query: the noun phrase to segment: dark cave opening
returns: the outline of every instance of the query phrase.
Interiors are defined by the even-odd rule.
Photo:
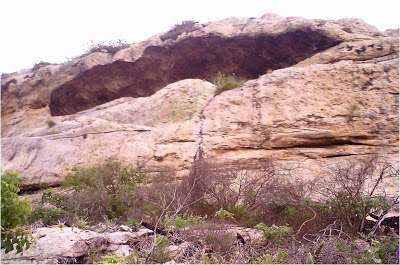
[[[151,46],[146,48],[142,57],[133,62],[118,61],[107,65],[97,66],[83,73],[79,76],[53,90],[50,99],[50,110],[52,116],[68,115],[91,108],[121,97],[145,97],[153,94],[170,83],[189,78],[197,78],[212,81],[219,72],[227,74],[235,73],[237,77],[247,80],[256,78],[268,71],[289,67],[321,51],[337,45],[339,42],[318,32],[310,31],[294,31],[277,36],[241,37],[226,39],[217,36],[197,37],[188,38],[169,46]]]

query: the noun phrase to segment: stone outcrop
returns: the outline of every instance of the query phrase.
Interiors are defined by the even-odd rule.
[[[32,234],[35,239],[30,248],[21,254],[17,254],[15,251],[5,254],[2,249],[2,263],[13,264],[24,264],[28,263],[49,264],[68,264],[85,263],[90,254],[115,255],[121,257],[128,256],[132,250],[129,244],[135,240],[139,240],[144,235],[152,231],[145,228],[135,232],[126,232],[120,231],[100,233],[89,230],[82,230],[78,228],[64,227],[60,228],[56,227],[41,227],[34,230]]]
[[[179,171],[187,170],[200,153],[207,158],[222,160],[256,160],[271,156],[283,163],[302,160],[305,167],[314,168],[322,161],[334,162],[360,158],[371,153],[384,152],[391,163],[398,163],[398,81],[398,30],[382,32],[358,19],[327,20],[309,20],[297,17],[283,18],[270,13],[260,18],[231,18],[203,24],[188,21],[169,31],[123,49],[112,55],[106,51],[89,54],[60,65],[47,65],[35,70],[30,69],[2,75],[2,154],[3,168],[21,171],[24,175],[23,188],[30,189],[39,183],[57,185],[63,178],[67,167],[89,165],[103,162],[107,157],[115,157],[126,163],[131,163],[151,171],[161,171],[167,168]],[[218,73],[234,74],[247,81],[238,88],[216,95],[216,87],[211,83]]]
[[[98,163],[108,158],[117,157],[125,163],[132,163],[139,167],[144,167],[152,171],[160,171],[167,168],[182,170],[193,161],[198,148],[200,113],[205,104],[214,96],[215,88],[211,83],[200,80],[184,80],[166,87],[149,98],[121,98],[78,114],[53,118],[56,125],[50,128],[42,127],[31,131],[23,137],[12,137],[3,139],[3,161],[7,160],[7,168],[13,168],[25,172],[30,172],[28,177],[24,179],[23,184],[28,188],[38,183],[57,184],[61,179],[66,167],[83,166]]]
[[[118,257],[127,257],[131,254],[135,254],[134,250],[140,242],[152,241],[154,236],[153,231],[144,228],[140,228],[135,231],[121,231],[121,227],[108,227],[105,231],[83,230],[78,228],[64,227],[44,227],[36,228],[31,232],[35,239],[30,248],[19,254],[13,251],[6,254],[3,249],[1,252],[1,262],[5,264],[86,264],[93,259],[101,260],[105,255],[114,255]],[[196,239],[196,242],[188,241],[181,239],[179,234],[173,236],[169,234],[170,241],[164,249],[168,256],[169,261],[182,259],[186,251],[187,256],[191,248],[201,252],[210,247],[205,244],[205,238],[207,233],[218,231],[211,226],[202,228],[199,235],[190,238]],[[255,243],[262,244],[266,243],[261,232],[257,232],[255,229],[229,225],[223,225],[219,224],[219,229],[224,228],[224,233],[229,235],[230,241],[226,242],[233,246],[237,245],[236,240],[237,232],[241,235],[247,244]],[[140,258],[136,257],[141,264],[145,262],[144,255]],[[199,240],[204,241],[203,243],[199,244]],[[178,242],[173,242],[173,237]]]

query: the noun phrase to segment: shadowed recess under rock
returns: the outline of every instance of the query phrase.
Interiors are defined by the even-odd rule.
[[[188,38],[169,46],[150,46],[144,52],[142,57],[133,62],[118,61],[107,65],[97,66],[83,73],[76,78],[56,88],[51,95],[50,110],[52,116],[68,115],[94,107],[121,97],[144,97],[149,96],[169,84],[186,78],[197,78],[212,81],[219,72],[227,74],[235,73],[238,78],[247,80],[256,78],[270,71],[291,66],[321,51],[337,45],[339,42],[315,31],[302,31],[298,30],[273,37],[269,36],[224,38],[218,36],[196,37]]]

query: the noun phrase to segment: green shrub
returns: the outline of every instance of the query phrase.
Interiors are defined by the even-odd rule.
[[[60,193],[57,193],[50,190],[45,190],[42,194],[42,196],[40,204],[42,205],[46,203],[48,203],[56,207],[64,210],[67,209],[68,201],[68,195]]]
[[[347,258],[348,263],[359,264],[393,264],[397,263],[398,265],[398,260],[396,260],[396,251],[399,246],[398,238],[391,237],[393,238],[385,238],[380,241],[372,241],[372,247],[364,251],[362,257],[358,258]]]
[[[223,92],[224,91],[230,90],[238,87],[244,83],[244,81],[239,79],[233,74],[227,75],[220,72],[219,71],[216,77],[213,81],[213,84],[217,86],[217,89],[216,94],[219,94]]]
[[[383,196],[371,197],[368,195],[361,194],[357,195],[346,192],[339,192],[335,198],[329,201],[330,204],[334,213],[339,215],[344,223],[346,227],[350,228],[353,233],[357,232],[362,230],[363,224],[366,217],[372,209],[382,209],[384,212],[390,209],[391,205],[386,202]]]
[[[82,230],[87,230],[89,229],[88,218],[78,217],[75,216],[74,220],[73,218],[73,224],[71,224],[75,227],[77,227]]]
[[[252,260],[248,263],[253,264],[272,264],[276,263],[272,255],[270,254],[266,254],[264,255],[259,257],[255,260]]]
[[[287,212],[287,209],[290,208],[294,208],[297,203],[294,201],[290,199],[278,200],[272,199],[266,204],[273,210],[279,212]],[[288,210],[288,212],[290,211],[292,210]]]
[[[287,219],[292,219],[297,213],[298,215],[298,211],[296,207],[292,206],[288,206],[285,210],[285,214],[284,218]]]
[[[214,216],[224,220],[228,220],[228,219],[232,220],[236,220],[234,218],[234,214],[227,211],[221,208],[221,209],[216,212]]]
[[[39,206],[34,209],[29,216],[28,221],[30,223],[34,223],[35,221],[42,220],[43,224],[46,225],[50,225],[57,224],[60,220],[62,218],[65,216],[65,211],[61,209],[56,208],[56,209],[47,208]]]
[[[186,214],[174,216],[174,218],[169,216],[167,213],[164,218],[164,226],[167,227],[173,226],[177,228],[184,228],[204,222],[206,216],[204,217],[200,216],[196,216],[191,213],[184,213]]]
[[[29,232],[25,231],[18,227],[26,222],[31,210],[31,208],[28,203],[20,200],[18,196],[20,181],[16,178],[19,176],[19,172],[10,171],[6,171],[5,174],[1,175],[1,247],[7,253],[15,249],[19,253],[30,247],[31,241],[33,241],[33,237]]]
[[[53,192],[50,190],[43,191],[41,200],[39,204],[33,210],[30,214],[28,218],[28,223],[33,223],[40,220],[42,221],[44,225],[52,225],[56,224],[67,215],[68,195]],[[52,205],[52,207],[45,207],[46,203]]]
[[[274,225],[270,226],[266,226],[264,223],[260,223],[255,226],[256,231],[263,232],[265,239],[272,242],[278,242],[284,237],[289,235],[293,232],[292,228],[291,228],[287,226],[278,226]]]
[[[93,166],[87,168],[73,167],[70,171],[72,173],[67,174],[62,184],[64,186],[71,187],[76,191],[81,191],[85,189],[94,190],[103,190],[108,194],[114,197],[116,197],[118,193],[121,189],[134,190],[138,184],[141,184],[145,182],[147,178],[146,173],[131,166],[123,166],[119,161],[108,160],[105,164]]]
[[[352,104],[348,109],[347,121],[349,122],[354,120],[354,115],[357,110],[359,110],[359,108],[357,104]]]
[[[154,250],[151,254],[151,259],[155,261],[160,264],[164,263],[170,260],[171,260],[171,258],[170,253],[164,248],[170,244],[171,244],[170,240],[167,237],[163,236],[157,236],[156,241],[156,246]]]
[[[298,200],[287,199],[283,200],[270,200],[267,204],[268,206],[266,210],[269,216],[268,220],[269,224],[273,223],[277,224],[286,224],[296,230],[297,230],[302,226],[301,233],[315,233],[324,228],[332,222],[334,217],[329,203],[314,201],[308,198],[302,198]],[[304,227],[301,225],[305,223]]]
[[[134,192],[138,185],[146,182],[147,176],[144,172],[131,166],[123,166],[119,161],[107,161],[105,164],[84,168],[75,167],[71,169],[71,173],[68,174],[62,184],[65,187],[71,187],[74,191],[73,197],[79,194],[87,195],[88,197],[96,194],[103,200],[105,209],[97,209],[100,211],[105,212],[108,217],[113,219],[125,216],[127,210],[132,204],[134,202],[135,196]],[[87,205],[83,207],[91,207],[94,205]]]
[[[139,219],[131,218],[127,218],[127,223],[133,226],[136,226],[137,227],[141,225],[141,221],[137,220]]]
[[[240,224],[249,227],[253,227],[260,221],[261,217],[259,216],[258,215],[258,211],[251,211],[244,207],[240,206],[232,206],[228,207],[228,212],[233,214],[235,220]]]
[[[282,263],[289,257],[288,253],[283,250],[280,248],[279,247],[274,257],[270,254],[266,254],[260,257],[259,257],[255,260],[251,260],[250,263],[253,264],[273,264]]]
[[[97,262],[94,262],[94,264],[118,264],[125,263],[125,258],[116,256],[117,255],[105,255],[107,256],[103,256],[101,261]]]
[[[304,205],[311,207],[319,212],[320,215],[324,215],[324,216],[332,214],[332,210],[329,204],[329,203],[324,202],[320,202],[313,200],[309,198],[302,198],[300,202],[303,206]]]
[[[61,218],[76,226],[87,227],[88,225],[107,220],[125,220],[128,213],[128,209],[140,200],[137,196],[136,188],[140,185],[145,183],[147,179],[147,175],[143,172],[131,166],[124,166],[120,162],[108,160],[104,164],[83,168],[74,167],[70,170],[62,184],[62,192],[43,191],[42,198],[40,206],[35,210],[31,216],[31,221],[40,219],[46,224],[51,224]],[[52,205],[55,209],[44,208],[45,203]],[[83,219],[86,223],[83,225]]]
[[[396,261],[396,250],[397,250],[399,246],[399,242],[398,238],[392,237],[390,238],[384,238],[375,246],[374,247],[378,248],[377,253],[382,262],[386,264],[395,263]]]

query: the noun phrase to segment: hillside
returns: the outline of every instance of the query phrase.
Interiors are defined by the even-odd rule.
[[[255,160],[268,157],[286,161],[303,160],[312,166],[318,161],[342,161],[382,151],[396,164],[398,152],[398,34],[380,32],[358,19],[344,19],[337,21],[309,20],[297,17],[283,18],[270,13],[260,18],[233,18],[202,24],[188,22],[177,26],[169,32],[157,35],[143,42],[134,44],[113,54],[105,50],[89,54],[60,65],[47,65],[2,76],[2,153],[3,169],[13,169],[24,173],[22,185],[27,187],[37,184],[57,184],[64,178],[66,166],[95,164],[111,157],[143,167],[150,171],[159,171],[166,168],[180,171],[188,168],[200,151],[206,157],[221,160]],[[234,89],[216,95],[216,88],[212,83],[219,73],[232,74],[246,82]]]
[[[97,261],[106,254],[114,254],[114,258],[130,255],[129,262],[148,263],[308,263],[369,263],[378,256],[383,263],[392,262],[398,242],[399,86],[399,29],[382,32],[358,19],[316,20],[267,14],[259,18],[232,18],[206,23],[187,21],[140,43],[110,47],[105,45],[62,64],[40,63],[31,68],[1,76],[2,169],[21,172],[21,191],[27,193],[39,190],[43,197],[33,203],[35,210],[28,220],[39,243],[22,255],[8,254],[4,255],[6,262],[83,263]],[[369,214],[381,210],[373,222]],[[58,187],[63,183],[59,190],[44,190],[45,187]],[[373,258],[363,254],[375,250]],[[369,245],[372,238],[379,243]],[[377,230],[381,223],[384,231]]]

